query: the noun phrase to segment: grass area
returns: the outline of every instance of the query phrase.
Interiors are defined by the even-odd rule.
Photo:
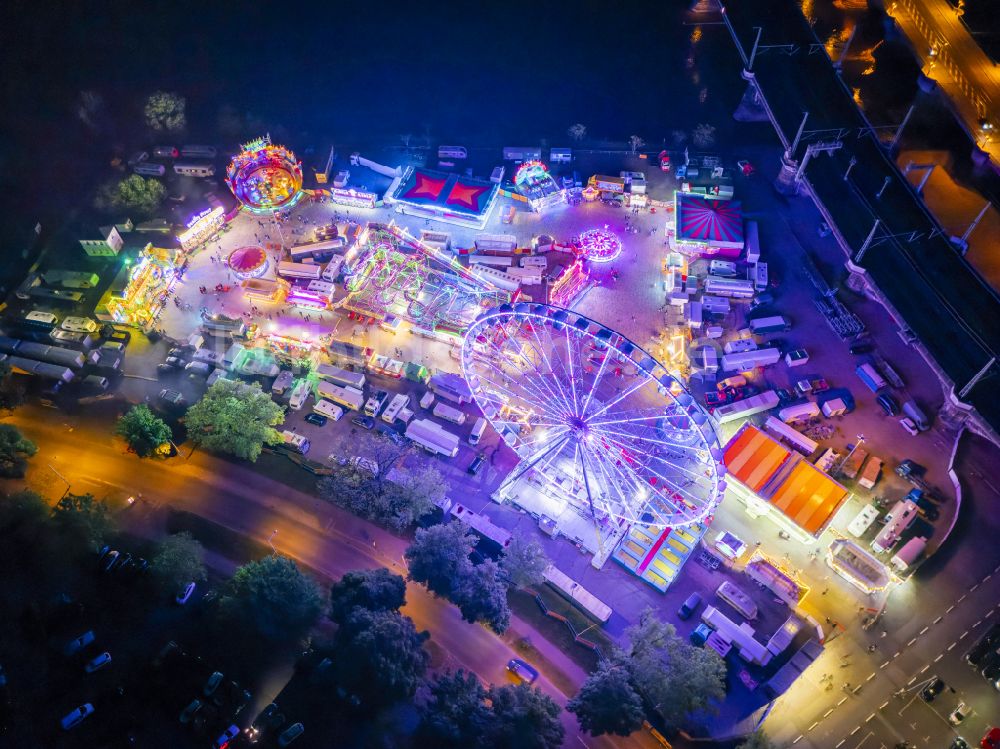
[[[171,509],[166,520],[166,528],[169,533],[188,532],[207,549],[233,560],[247,560],[258,559],[268,554],[270,550],[268,546],[192,513]]]
[[[575,662],[589,672],[596,668],[598,661],[596,653],[575,641],[564,623],[543,614],[532,594],[519,590],[512,590],[508,596],[512,613],[530,624],[550,642],[557,646]],[[550,610],[567,618],[578,632],[585,632],[582,637],[595,643],[606,653],[611,652],[613,644],[609,637],[591,620],[563,598],[543,585],[536,591]]]

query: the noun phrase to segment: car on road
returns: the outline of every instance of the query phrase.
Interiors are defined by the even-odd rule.
[[[223,749],[229,745],[231,741],[239,735],[240,729],[234,723],[224,730],[218,737],[213,745],[217,749]]]
[[[939,677],[934,674],[920,693],[921,698],[926,702],[931,702],[942,692],[946,685],[944,681]]]
[[[876,400],[878,404],[888,416],[896,416],[899,412],[899,404],[891,395],[884,393],[877,396]]]
[[[161,390],[158,397],[162,401],[172,406],[180,407],[186,402],[183,396],[179,391],[167,388],[162,390]]]
[[[974,667],[980,667],[980,664],[991,651],[995,650],[1000,644],[1000,624],[996,624],[964,655],[965,662]]]
[[[530,685],[534,683],[539,676],[538,670],[524,661],[516,658],[510,660],[507,665],[507,670],[513,674],[522,681]]]
[[[949,714],[948,719],[949,723],[956,726],[963,722],[970,712],[968,707],[964,701],[958,704],[953,711]]]
[[[181,711],[179,718],[179,723],[184,724],[191,722],[197,712],[202,709],[203,703],[198,699],[194,699]]]
[[[189,582],[182,591],[178,593],[175,600],[178,605],[184,605],[189,601],[196,588],[196,582]]]
[[[85,673],[93,673],[111,662],[111,657],[109,652],[105,652],[90,660],[85,666]]]
[[[325,426],[328,420],[326,416],[314,412],[307,414],[304,420],[309,423],[320,427]]]
[[[361,415],[351,418],[351,423],[366,429],[373,429],[375,422],[373,418],[368,416],[359,416]]]
[[[60,722],[61,727],[66,731],[70,730],[78,725],[86,718],[94,712],[93,704],[85,703],[66,715]]]
[[[908,417],[902,417],[898,420],[903,429],[912,436],[916,436],[919,434],[919,430],[915,422]]]

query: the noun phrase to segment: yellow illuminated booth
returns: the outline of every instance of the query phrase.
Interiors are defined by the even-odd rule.
[[[132,260],[126,259],[124,267],[110,289],[102,298],[96,310],[96,316],[101,320],[144,328],[149,327],[157,319],[165,304],[169,293],[176,279],[176,274],[183,261],[183,253],[177,249],[156,248],[150,243]]]

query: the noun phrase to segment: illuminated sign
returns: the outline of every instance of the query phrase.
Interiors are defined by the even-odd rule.
[[[330,190],[330,198],[332,202],[339,204],[359,207],[374,208],[377,200],[377,194],[344,188],[334,188]]]

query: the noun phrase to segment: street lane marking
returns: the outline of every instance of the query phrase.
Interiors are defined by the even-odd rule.
[[[886,661],[880,665],[879,668],[882,669],[889,665],[890,661]]]
[[[807,730],[807,732],[809,732],[818,725],[818,721],[816,722],[814,722]]]
[[[966,631],[962,633],[960,637],[959,636],[958,641],[960,641],[966,637],[969,633],[969,632],[967,629]]]
[[[925,626],[919,633],[919,635],[922,635],[928,631],[929,627],[930,626]]]
[[[894,659],[898,657],[901,653],[901,651],[897,651],[892,657],[892,659]]]
[[[932,623],[932,624],[936,624],[940,622],[941,621],[943,617],[941,616],[937,617]]]
[[[954,642],[947,648],[947,652],[949,652],[957,646],[958,642],[956,642],[958,641]]]
[[[838,706],[838,707],[848,700],[846,699],[848,698],[844,697],[835,705]]]
[[[946,609],[946,613],[950,613],[955,607],[955,605],[953,605]]]
[[[803,737],[804,736],[800,734],[792,743],[792,745],[794,745],[798,743]]]
[[[879,706],[879,710],[883,710],[889,703],[889,701],[887,701],[882,704],[882,705]]]
[[[834,710],[834,708],[830,708],[823,716],[824,719],[830,715]]]
[[[980,583],[975,583],[969,590],[969,592],[973,592],[978,588]]]
[[[871,674],[866,678],[866,682],[871,681],[874,677],[875,679],[876,674],[874,672]]]
[[[914,682],[915,682],[917,677],[915,676],[916,677],[912,677],[906,684],[907,688],[908,687]]]
[[[936,663],[942,659],[943,658],[943,654],[940,654],[935,658],[933,662]]]
[[[919,673],[921,674],[928,670],[929,669],[929,665],[925,665],[918,674]]]
[[[917,638],[915,637],[914,637],[907,643],[907,647],[912,646],[913,643],[916,642]]]
[[[981,619],[975,623],[972,627],[973,629],[977,627],[982,623],[982,619]]]
[[[860,731],[861,727],[859,724],[849,735],[850,736],[852,736],[859,731]]]
[[[868,716],[865,720],[864,722],[866,723],[869,722],[875,717],[876,713],[873,712],[873,713]]]
[[[967,596],[967,594],[963,594],[957,601],[956,603],[960,603],[965,600],[965,599]]]
[[[836,744],[834,749],[839,749],[839,747],[843,745],[846,741],[846,739],[842,739],[838,744]]]
[[[981,582],[985,583],[986,582],[990,580],[992,576],[992,573],[986,575]]]

